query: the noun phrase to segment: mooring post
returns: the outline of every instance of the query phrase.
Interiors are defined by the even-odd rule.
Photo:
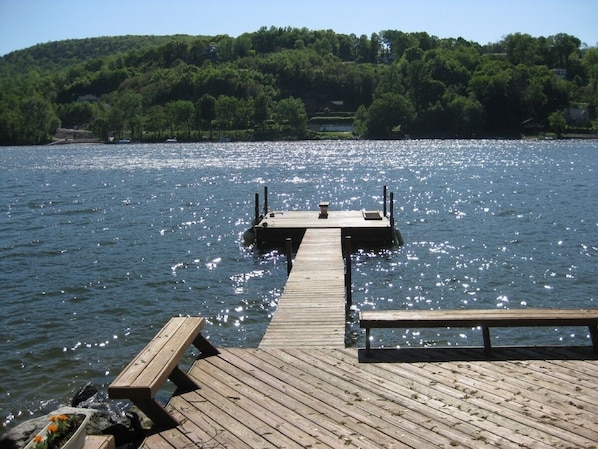
[[[291,238],[287,238],[285,239],[286,249],[287,269],[287,276],[290,275],[292,268],[292,240]]]
[[[383,186],[383,216],[386,217],[387,215],[387,185]]]
[[[390,194],[390,224],[391,228],[394,228],[394,194],[392,191]]]
[[[259,193],[256,192],[255,195],[255,209],[254,226],[258,224],[259,222]]]
[[[352,290],[351,257],[351,236],[346,236],[344,244],[345,262],[345,277],[346,299],[346,314],[348,314],[351,308],[352,304]]]
[[[268,188],[266,185],[264,188],[264,216],[266,216],[268,212]]]
[[[319,219],[326,219],[328,218],[328,214],[329,202],[327,202],[323,201],[319,203],[320,210]]]

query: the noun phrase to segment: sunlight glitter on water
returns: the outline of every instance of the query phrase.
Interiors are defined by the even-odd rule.
[[[0,219],[0,302],[5,310],[0,335],[3,421],[10,424],[19,416],[40,412],[68,400],[80,385],[89,381],[105,386],[171,315],[205,315],[205,333],[215,345],[257,347],[276,306],[286,280],[286,259],[279,251],[258,251],[242,246],[242,235],[254,218],[254,195],[268,186],[271,209],[315,209],[322,198],[331,201],[331,210],[381,209],[383,185],[395,194],[395,215],[406,246],[402,248],[354,250],[353,303],[348,325],[351,345],[363,345],[363,335],[355,319],[360,309],[418,309],[534,307],[595,307],[598,275],[597,219],[598,199],[594,192],[598,159],[597,142],[444,141],[251,143],[5,148],[0,152],[0,203],[5,207]],[[378,347],[477,344],[479,331],[410,330],[375,332]],[[581,329],[534,333],[534,344],[588,344],[587,331]],[[502,341],[521,342],[529,339],[524,330],[499,334]]]

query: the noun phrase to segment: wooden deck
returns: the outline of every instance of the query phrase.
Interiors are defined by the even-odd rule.
[[[312,346],[320,348],[342,348],[345,344],[345,297],[344,264],[341,245],[341,231],[338,227],[330,229],[307,229],[294,261],[293,267],[288,279],[274,315],[260,344],[260,348],[273,347]]]
[[[345,320],[343,262],[341,252],[341,229],[307,229],[276,313],[258,349],[218,348],[222,353],[197,360],[188,371],[200,389],[173,396],[165,408],[181,423],[178,427],[152,433],[140,444],[143,449],[216,448],[495,448],[598,448],[598,356],[591,347],[573,348],[495,348],[490,356],[480,348],[373,349],[366,359],[364,350],[344,347]]]
[[[486,359],[481,348],[372,350],[372,358],[364,359],[361,349],[280,348],[252,349],[229,348],[214,356],[196,361],[189,373],[202,388],[172,398],[166,409],[183,422],[179,427],[153,434],[145,439],[142,448],[178,448],[191,447],[214,448],[426,448],[598,448],[598,357],[589,347],[579,348],[496,348],[493,356]]]

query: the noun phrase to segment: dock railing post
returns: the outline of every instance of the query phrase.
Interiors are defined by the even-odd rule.
[[[351,262],[351,236],[346,236],[344,244],[345,264],[345,277],[346,299],[346,314],[348,314],[351,308],[352,304],[352,285]]]
[[[390,224],[391,228],[394,228],[394,194],[392,191],[390,194]]]
[[[258,224],[259,222],[259,193],[256,192],[255,195],[255,209],[254,226]]]
[[[383,189],[383,216],[386,217],[387,215],[387,186],[384,186]]]
[[[264,209],[263,213],[265,217],[266,216],[268,212],[268,188],[266,185],[264,188]]]
[[[292,240],[291,238],[287,238],[285,239],[286,249],[287,269],[287,276],[290,275],[292,268]]]

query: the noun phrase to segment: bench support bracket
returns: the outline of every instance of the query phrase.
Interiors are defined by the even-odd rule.
[[[203,358],[220,354],[220,352],[202,335],[199,333],[193,342],[193,344],[201,353],[202,358]]]
[[[589,326],[589,330],[594,350],[594,352],[598,353],[598,326]]]
[[[183,371],[177,365],[173,369],[168,378],[177,386],[177,390],[176,390],[178,394],[189,392],[199,388],[199,386]]]
[[[482,326],[483,337],[484,347],[484,351],[488,354],[492,351],[491,345],[490,334],[489,327],[487,326]]]
[[[170,428],[177,427],[179,424],[164,408],[161,404],[150,398],[151,399],[130,399],[147,417],[151,419],[158,428]]]

